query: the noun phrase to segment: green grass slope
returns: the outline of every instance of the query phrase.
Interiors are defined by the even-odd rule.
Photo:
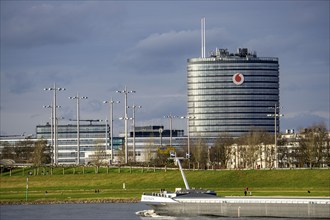
[[[124,169],[100,170],[97,174],[92,170],[64,170],[64,176],[62,168],[57,168],[52,171],[53,175],[44,172],[43,175],[33,175],[28,177],[28,188],[27,201],[34,202],[105,200],[118,199],[138,200],[143,192],[154,192],[164,189],[171,191],[178,187],[185,188],[179,170],[160,170]],[[214,171],[210,170],[206,171],[185,171],[187,179],[191,188],[203,188],[215,190],[221,196],[244,196],[244,187],[248,187],[253,196],[330,196],[330,170],[319,169],[307,170],[228,170]],[[17,170],[12,172],[11,176],[7,173],[3,173],[0,179],[0,202],[5,203],[26,202],[26,175],[27,171]],[[35,169],[32,173],[36,174]]]

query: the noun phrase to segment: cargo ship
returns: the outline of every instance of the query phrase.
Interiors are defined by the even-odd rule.
[[[330,198],[282,197],[225,197],[217,196],[216,192],[211,190],[197,189],[191,189],[185,176],[180,160],[180,158],[175,157],[174,159],[178,165],[185,185],[185,189],[178,188],[173,192],[169,192],[163,189],[156,193],[146,194],[144,192],[141,198],[141,202],[151,206],[154,214],[162,216],[182,216],[186,217],[199,216],[239,217],[268,217],[291,218],[311,218],[330,219]]]

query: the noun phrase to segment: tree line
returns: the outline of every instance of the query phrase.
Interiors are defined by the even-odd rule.
[[[217,168],[226,169],[230,168],[241,169],[270,168],[274,168],[277,161],[279,167],[313,167],[330,166],[330,154],[329,133],[324,124],[316,124],[301,130],[293,140],[286,138],[282,135],[277,138],[277,146],[275,149],[274,140],[274,134],[260,130],[253,130],[237,138],[232,137],[228,134],[219,135],[215,140],[213,144],[207,144],[205,140],[200,137],[191,139],[190,148],[191,153],[189,159],[184,161],[184,166],[199,169]],[[27,139],[18,142],[13,146],[7,142],[4,142],[1,154],[1,159],[12,159],[17,163],[31,163],[35,166],[39,166],[51,163],[51,147],[47,144],[47,140],[42,139],[35,141]],[[145,164],[156,166],[162,166],[169,165],[168,156],[170,155],[158,153],[153,157],[150,152],[158,146],[154,146],[154,140],[146,144],[146,149],[149,149]],[[101,150],[95,149],[95,164],[100,165],[105,156]],[[183,148],[177,149],[177,155],[185,158],[187,150],[187,143]]]
[[[262,130],[253,130],[237,138],[232,137],[228,134],[219,135],[209,147],[204,138],[197,138],[191,140],[190,149],[191,154],[189,160],[184,162],[186,167],[201,169],[217,168],[226,169],[230,168],[239,169],[276,168],[275,162],[279,168],[290,168],[317,167],[330,166],[330,155],[329,132],[324,124],[315,124],[300,131],[292,140],[282,135],[277,136],[277,146],[275,147],[275,138],[273,133],[266,132]],[[157,155],[156,159],[151,162],[155,164],[163,165],[168,157],[163,155]],[[187,151],[187,146],[176,154],[184,157]]]
[[[17,163],[31,163],[35,166],[39,166],[45,164],[49,164],[51,161],[50,146],[47,145],[47,140],[39,139],[41,140],[34,141],[27,138],[27,139],[17,142],[14,146],[7,142],[4,142],[4,144],[3,148],[1,152],[1,159],[11,159],[15,161]]]

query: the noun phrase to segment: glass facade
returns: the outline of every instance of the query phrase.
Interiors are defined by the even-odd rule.
[[[110,128],[108,124],[80,124],[80,128],[79,130],[80,136],[79,140],[80,152],[80,163],[85,164],[92,160],[93,155],[97,152],[101,150],[106,152],[106,156],[105,160],[109,160],[110,156],[111,147],[110,142]],[[77,160],[77,126],[69,124],[70,125],[58,125],[57,128],[58,164],[75,164]],[[50,144],[51,142],[51,126],[48,124],[44,125],[38,125],[36,128],[37,139],[41,139],[39,138],[47,139]],[[114,149],[117,150],[123,145],[122,138],[114,138],[113,143]]]
[[[188,103],[188,113],[191,117],[189,124],[190,135],[194,136],[215,137],[225,133],[235,136],[239,136],[254,129],[261,129],[270,132],[274,132],[275,126],[275,106],[279,106],[279,64],[277,58],[272,58],[258,57],[254,54],[249,53],[247,49],[239,49],[237,54],[231,54],[225,49],[217,49],[216,52],[207,58],[196,58],[188,59],[187,71]],[[279,121],[277,116],[277,124],[276,129],[279,130]],[[271,113],[274,117],[270,117]]]

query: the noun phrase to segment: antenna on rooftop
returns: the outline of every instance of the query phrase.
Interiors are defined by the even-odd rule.
[[[206,43],[205,34],[205,18],[204,16],[201,20],[201,57],[204,58],[205,58],[205,43],[206,45],[205,41]]]

